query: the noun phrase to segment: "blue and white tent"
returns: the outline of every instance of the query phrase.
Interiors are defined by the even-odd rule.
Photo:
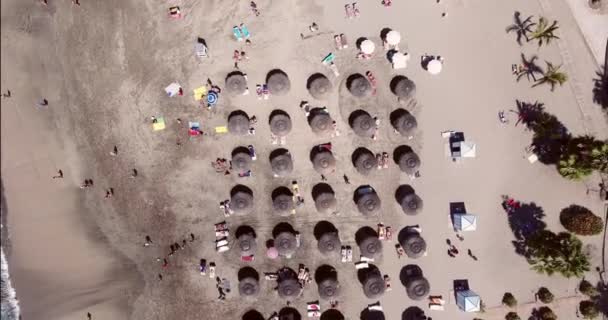
[[[465,290],[461,291],[458,291],[456,295],[456,303],[460,309],[466,312],[479,312],[481,305],[481,300],[479,296],[474,292],[470,290]]]
[[[475,231],[477,226],[477,217],[476,215],[466,214],[454,214],[453,220],[454,226],[454,228],[459,231]]]

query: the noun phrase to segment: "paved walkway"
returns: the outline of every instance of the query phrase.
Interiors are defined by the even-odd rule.
[[[587,1],[575,0],[566,0],[581,31],[598,65],[603,65],[604,63],[608,37],[608,11],[605,7],[602,14],[599,10],[593,10],[588,6]],[[608,7],[608,2],[603,5]]]

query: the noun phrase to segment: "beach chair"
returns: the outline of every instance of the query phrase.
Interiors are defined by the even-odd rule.
[[[346,246],[347,252],[347,260],[348,262],[352,262],[353,257],[353,253],[352,248],[351,246]]]
[[[347,263],[347,250],[345,246],[342,246],[341,249],[341,262],[345,263],[346,261]]]
[[[396,244],[395,246],[397,255],[398,255],[398,258],[401,258],[404,254],[405,256],[405,252],[403,248],[400,244]]]
[[[319,301],[315,301],[313,302],[307,303],[307,314],[309,318],[318,317],[320,317],[321,313],[321,309],[320,306]]]
[[[355,268],[358,270],[365,269],[369,268],[369,264],[365,261],[360,261],[355,263]]]
[[[379,301],[378,302],[371,304],[368,305],[368,310],[373,311],[383,311],[383,309]]]
[[[369,258],[364,256],[360,256],[360,261],[367,262],[374,262],[374,258]]]
[[[348,48],[348,40],[345,34],[343,32],[341,35],[340,33],[341,48],[345,49]]]
[[[274,272],[265,272],[264,275],[265,280],[276,281],[278,278],[278,273]]]
[[[235,37],[237,41],[243,41],[243,35],[241,30],[238,26],[234,26],[233,29],[233,34]]]
[[[378,239],[379,238],[381,240],[385,240],[386,229],[382,223],[379,223],[377,226]]]
[[[241,32],[243,37],[246,39],[250,38],[251,35],[247,27],[246,27],[242,22],[240,26],[240,30]]]
[[[209,277],[213,279],[216,277],[216,266],[214,262],[210,262],[209,267]]]
[[[389,276],[388,275],[384,275],[383,277],[384,279],[386,290],[387,291],[391,291],[392,289],[391,284],[391,280]]]
[[[201,42],[197,42],[195,45],[195,53],[198,58],[203,58],[208,57],[208,49],[205,44]]]
[[[180,8],[179,6],[169,7],[169,16],[174,19],[178,19],[181,18],[181,13]]]
[[[444,310],[444,306],[440,304],[429,303],[429,309],[435,311],[442,311]]]
[[[392,229],[389,225],[388,227],[387,225],[386,230],[385,236],[386,240],[392,240]]]

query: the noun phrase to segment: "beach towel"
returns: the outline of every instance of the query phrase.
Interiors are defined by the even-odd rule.
[[[156,117],[156,122],[152,124],[153,130],[156,131],[164,130],[166,126],[165,123],[164,117],[158,117],[157,119]]]
[[[238,41],[242,41],[243,39],[243,35],[241,31],[242,30],[238,28],[240,27],[234,26],[233,29],[233,34],[237,40]]]
[[[207,94],[208,91],[206,86],[204,86],[194,89],[194,99],[197,101],[201,100],[203,96]]]
[[[175,82],[173,83],[172,83],[165,88],[165,91],[169,97],[173,97],[179,94],[181,87],[179,83]]]
[[[218,133],[227,133],[228,131],[227,127],[225,126],[218,126],[220,127],[215,127],[215,132]]]
[[[243,24],[240,25],[240,30],[244,38],[249,38],[251,35],[247,27]]]

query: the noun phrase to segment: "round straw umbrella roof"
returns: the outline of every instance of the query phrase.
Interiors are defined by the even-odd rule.
[[[425,254],[427,245],[425,240],[417,233],[413,233],[407,235],[400,243],[404,250],[406,254],[409,258],[420,258]]]
[[[270,72],[267,77],[267,82],[268,88],[271,94],[276,95],[284,95],[288,93],[290,89],[290,81],[286,73],[276,70]]]
[[[326,254],[339,251],[341,248],[341,242],[337,232],[329,232],[322,234],[318,241],[318,248],[321,253]]]
[[[230,203],[230,208],[236,213],[247,213],[252,210],[253,206],[253,196],[249,193],[242,191],[237,191],[231,196]]]
[[[313,132],[319,135],[328,135],[332,133],[334,129],[333,126],[333,120],[328,113],[318,112],[312,116],[309,123]]]
[[[247,88],[247,82],[243,74],[239,72],[234,72],[229,74],[226,78],[225,83],[225,89],[229,94],[234,95],[243,95]]]
[[[293,197],[290,195],[285,194],[281,194],[276,196],[273,200],[273,209],[278,213],[282,214],[286,214],[291,213],[294,208],[294,204]]]
[[[255,254],[257,246],[256,240],[254,236],[250,234],[243,234],[239,236],[238,241],[238,245],[241,252],[241,256],[250,256]]]
[[[388,32],[386,36],[386,40],[389,45],[398,45],[401,40],[401,35],[398,31],[394,30],[392,30]]]
[[[296,238],[294,234],[290,232],[281,232],[276,236],[274,240],[274,244],[277,249],[279,254],[283,256],[291,256],[296,252],[297,248],[297,243]]]
[[[232,164],[233,168],[239,172],[246,172],[251,169],[251,164],[252,160],[251,156],[249,152],[240,151],[235,153],[232,156]]]
[[[423,200],[417,195],[413,193],[412,193],[403,197],[400,204],[404,213],[408,214],[409,215],[416,215],[423,207]]]
[[[369,192],[359,197],[357,204],[358,209],[363,215],[368,216],[372,215],[377,214],[381,207],[381,200],[375,192]]]
[[[371,54],[373,53],[375,49],[375,45],[371,40],[367,39],[363,41],[362,41],[360,45],[360,47],[361,51],[365,54]]]
[[[232,114],[228,119],[228,129],[230,133],[238,135],[247,135],[249,131],[250,125],[250,121],[246,114],[242,113]]]
[[[355,162],[355,167],[358,172],[364,175],[368,174],[372,171],[377,168],[378,163],[376,158],[374,154],[366,151],[361,153],[356,157]]]
[[[259,283],[255,278],[251,277],[247,277],[239,281],[239,292],[241,296],[254,296],[258,294],[259,292],[260,286],[259,288]]]
[[[280,297],[285,298],[291,298],[296,297],[300,294],[301,288],[300,284],[299,283],[296,279],[287,279],[280,281],[278,284],[278,293]]]
[[[339,293],[340,289],[340,285],[338,281],[333,279],[326,279],[318,283],[318,292],[320,297],[324,299],[331,299],[336,297]]]
[[[360,74],[356,74],[351,76],[349,80],[348,87],[349,91],[356,97],[365,97],[371,95],[372,90],[371,85],[368,80],[364,76]]]
[[[400,170],[408,174],[414,174],[419,169],[420,165],[420,159],[416,153],[412,152],[406,152],[400,156],[398,163]]]
[[[324,213],[329,214],[337,211],[337,201],[335,195],[335,194],[329,192],[325,192],[320,194],[315,198],[315,206],[317,211],[321,213]]]
[[[375,299],[383,295],[386,288],[385,282],[382,276],[375,273],[367,277],[367,278],[363,284],[363,290],[366,297],[370,299]]]
[[[382,244],[378,237],[374,236],[369,236],[364,239],[359,243],[360,251],[361,255],[368,258],[374,258],[380,255],[382,251]]]
[[[416,86],[414,82],[408,78],[403,76],[399,76],[394,78],[393,93],[400,98],[405,99],[409,99],[414,97],[416,90]]]
[[[274,156],[271,160],[271,168],[273,173],[278,176],[284,176],[292,172],[293,168],[293,162],[290,153],[284,153]]]
[[[355,133],[359,136],[364,137],[371,137],[374,135],[376,126],[375,121],[367,112],[361,110],[356,116],[352,118],[352,128]]]
[[[345,318],[344,316],[339,310],[335,309],[328,309],[321,314],[320,319],[321,320],[345,320]]]
[[[316,171],[320,174],[327,174],[332,173],[335,169],[336,161],[333,155],[330,151],[325,150],[319,152],[314,156],[313,161],[313,166]]]
[[[292,128],[292,123],[290,117],[286,114],[276,114],[271,117],[270,122],[270,129],[273,134],[280,137],[286,136],[290,132]]]
[[[408,281],[406,287],[406,291],[409,298],[413,300],[421,300],[425,298],[429,294],[430,290],[430,285],[427,279],[423,277],[418,277]]]
[[[308,88],[309,92],[314,98],[319,100],[323,100],[327,99],[332,90],[333,86],[329,79],[324,75],[319,73],[312,75],[309,79],[308,84]]]
[[[417,121],[415,117],[408,112],[404,112],[394,119],[391,123],[395,129],[403,136],[411,136],[413,132],[417,127]]]

